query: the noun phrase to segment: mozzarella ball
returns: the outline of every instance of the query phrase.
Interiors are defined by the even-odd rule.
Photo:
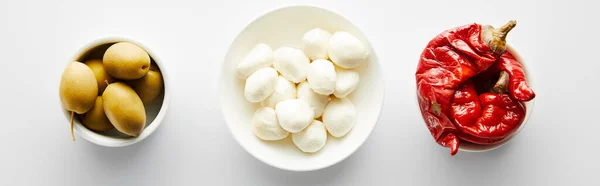
[[[282,101],[276,104],[275,110],[278,121],[281,127],[285,130],[294,133],[302,131],[305,128],[311,123],[314,117],[314,111],[310,108],[308,104],[301,100],[297,99],[288,100]]]
[[[258,70],[265,67],[270,67],[273,62],[273,52],[271,48],[266,44],[261,43],[257,45],[248,53],[237,67],[236,74],[238,78],[242,79],[246,79],[250,75]]]
[[[312,60],[323,59],[328,59],[328,51],[329,39],[331,38],[332,34],[327,31],[320,28],[316,28],[309,31],[303,35],[302,42],[302,49],[306,55],[308,57]]]
[[[307,73],[307,80],[310,86],[316,93],[324,95],[329,95],[335,92],[336,84],[336,74],[334,65],[329,60],[320,59],[312,62],[309,67]]]
[[[282,76],[279,76],[276,81],[274,91],[271,95],[261,102],[261,105],[267,107],[275,108],[276,104],[279,102],[284,100],[295,99],[297,95],[296,90],[296,85]]]
[[[281,73],[284,77],[293,82],[296,83],[306,80],[306,70],[308,69],[310,62],[302,50],[289,47],[282,47],[274,51],[273,55],[274,59],[273,64],[274,68]]]
[[[350,100],[346,98],[337,99],[337,98],[330,101],[325,108],[323,115],[323,122],[327,130],[332,136],[337,137],[342,137],[346,135],[350,131],[354,125],[356,120],[356,111],[354,106]]]
[[[313,120],[309,126],[305,129],[300,132],[292,134],[292,139],[294,143],[300,150],[304,152],[313,153],[318,151],[325,146],[327,139],[327,133],[323,123],[317,120]]]
[[[252,74],[247,78],[244,91],[244,95],[247,101],[254,103],[260,102],[267,98],[267,97],[273,93],[277,79],[278,75],[275,69],[270,67],[266,67],[257,71]]]
[[[328,49],[329,58],[337,65],[343,68],[349,69],[357,67],[369,60],[368,59],[368,53],[365,47],[361,41],[347,32],[335,32],[329,41],[329,51]]]
[[[336,70],[337,79],[336,80],[335,92],[333,94],[338,98],[343,98],[345,97],[355,90],[359,83],[359,74],[357,71],[338,68]]]
[[[331,99],[329,96],[319,94],[313,91],[308,84],[309,83],[305,81],[298,84],[297,89],[297,98],[306,102],[309,106],[314,112],[314,118],[318,118],[322,116],[324,109],[327,104]]]
[[[288,136],[289,132],[284,130],[280,126],[277,119],[274,109],[267,107],[260,107],[254,114],[252,122],[253,128],[253,133],[259,138],[265,140],[279,140],[284,138]]]

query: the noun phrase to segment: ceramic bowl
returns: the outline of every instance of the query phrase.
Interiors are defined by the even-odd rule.
[[[143,140],[152,134],[161,124],[168,109],[170,101],[170,88],[169,77],[165,65],[152,50],[140,43],[126,38],[116,37],[111,37],[93,41],[83,47],[74,56],[67,64],[69,64],[73,61],[83,62],[88,59],[101,59],[104,52],[110,45],[119,42],[129,42],[141,47],[150,55],[152,63],[156,64],[160,70],[163,78],[163,89],[160,95],[152,103],[145,105],[146,117],[146,124],[144,129],[138,137],[130,137],[119,132],[114,128],[108,131],[102,132],[96,132],[89,129],[81,124],[79,117],[74,117],[74,130],[76,134],[86,140],[98,145],[109,147],[119,147],[131,145]],[[71,112],[61,107],[67,122],[70,122]]]
[[[325,9],[311,6],[289,6],[270,11],[251,22],[235,39],[229,49],[222,67],[221,82],[221,108],[227,124],[233,136],[246,151],[259,160],[271,166],[290,171],[308,171],[320,169],[333,165],[345,159],[358,149],[366,141],[377,122],[382,108],[384,97],[384,85],[380,66],[377,56],[367,38],[352,22],[336,13]],[[361,40],[367,48],[370,55],[369,62],[356,69],[360,75],[360,84],[349,97],[355,106],[357,113],[356,123],[353,128],[345,137],[335,138],[329,135],[325,146],[319,151],[315,153],[303,153],[292,143],[291,136],[279,141],[262,141],[253,134],[251,124],[253,114],[260,105],[252,104],[245,100],[243,92],[245,80],[237,78],[235,74],[236,67],[247,53],[258,43],[266,43],[274,50],[282,46],[288,46],[300,48],[300,43],[304,33],[315,28],[322,28],[332,33],[338,31],[347,31]]]

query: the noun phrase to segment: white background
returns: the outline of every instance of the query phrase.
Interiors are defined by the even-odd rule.
[[[115,0],[93,1],[17,1],[1,0],[0,5],[0,95],[1,114],[0,143],[0,185],[525,185],[599,185],[600,161],[600,131],[598,94],[600,63],[598,52],[600,14],[594,1],[480,1],[348,1],[286,1],[264,0],[242,1],[131,1]],[[221,64],[230,43],[246,24],[266,11],[282,6],[297,3],[314,4],[337,12],[353,21],[367,35],[380,58],[386,82],[386,100],[379,123],[368,140],[354,155],[334,166],[314,172],[288,172],[273,168],[253,158],[238,145],[229,132],[220,112],[218,82]],[[437,145],[426,130],[416,104],[414,74],[420,52],[430,39],[445,29],[473,22],[501,25],[510,19],[518,19],[518,26],[509,34],[508,42],[518,50],[527,61],[537,95],[533,114],[524,130],[505,147],[486,153],[460,153],[451,158],[447,150]],[[108,148],[91,144],[79,136],[77,142],[71,142],[67,123],[60,109],[58,94],[58,86],[62,70],[78,49],[91,41],[105,36],[124,36],[143,43],[161,57],[171,76],[173,95],[169,112],[156,133],[140,143],[124,148]]]

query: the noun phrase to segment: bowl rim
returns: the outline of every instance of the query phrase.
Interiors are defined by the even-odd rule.
[[[533,113],[533,109],[535,101],[535,98],[525,103],[527,105],[525,113],[526,113],[526,116],[521,124],[517,130],[509,137],[498,144],[487,145],[477,144],[466,142],[473,146],[483,147],[488,146],[492,146],[484,149],[466,149],[462,146],[459,146],[459,151],[466,152],[475,152],[473,153],[481,152],[485,152],[494,150],[504,146],[512,141],[528,123],[529,119]],[[506,51],[513,55],[523,67],[527,78],[527,82],[530,87],[534,88],[534,81],[530,73],[531,71],[527,69],[527,65],[522,54],[517,51],[514,47],[507,43]],[[415,101],[418,108],[418,97]],[[416,90],[416,96],[418,96],[418,90]]]
[[[123,147],[135,144],[145,139],[153,133],[161,124],[166,114],[170,104],[171,94],[171,86],[169,74],[166,65],[163,65],[162,58],[157,57],[156,53],[145,45],[128,37],[120,36],[105,36],[87,42],[76,51],[66,64],[65,67],[71,63],[76,61],[90,50],[96,47],[106,44],[120,42],[130,42],[144,49],[154,61],[160,70],[163,80],[164,95],[162,104],[154,120],[149,125],[145,127],[141,134],[137,137],[127,138],[116,138],[100,134],[93,131],[84,126],[77,120],[73,121],[74,127],[74,131],[82,138],[97,145],[107,147]],[[62,105],[62,104],[58,98],[60,107],[64,114],[67,121],[70,122],[69,112]]]
[[[333,161],[309,168],[295,168],[278,165],[265,160],[254,153],[241,143],[241,139],[233,133],[232,125],[230,121],[227,117],[223,109],[223,100],[226,99],[224,94],[221,94],[220,99],[220,109],[230,133],[240,146],[250,155],[262,162],[273,167],[283,170],[295,172],[305,172],[314,171],[327,168],[337,164],[354,154],[369,138],[379,121],[384,107],[386,87],[384,74],[382,70],[382,63],[380,63],[375,48],[369,40],[366,35],[356,24],[346,17],[337,12],[320,6],[309,4],[291,4],[289,5],[285,5],[270,9],[253,18],[241,29],[230,43],[226,54],[223,59],[226,61],[233,46],[233,45],[246,30],[254,23],[264,17],[275,12],[293,8],[310,8],[328,12],[336,15],[348,21],[351,25],[355,27],[357,32],[365,37],[365,43],[370,49],[370,55],[376,59],[378,66],[373,68],[377,68],[380,73],[380,79],[382,86],[380,107],[378,112],[376,112],[376,119],[374,123],[370,128],[366,137],[357,144],[357,146],[348,153]],[[226,88],[223,76],[225,76],[224,70],[225,70],[224,62],[221,66],[220,85],[219,90],[221,91]]]

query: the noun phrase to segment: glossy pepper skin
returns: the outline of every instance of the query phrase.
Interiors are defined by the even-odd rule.
[[[490,49],[481,39],[482,26],[474,23],[448,30],[437,36],[427,45],[421,56],[416,74],[418,97],[422,115],[431,134],[438,143],[443,146],[449,147],[452,155],[456,154],[459,144],[458,140],[454,134],[456,128],[447,117],[449,108],[454,91],[463,81],[467,80],[492,65],[496,59]]]
[[[490,30],[494,28],[490,26],[483,26],[475,23],[462,26],[447,30],[440,34],[430,41],[421,54],[416,73],[417,93],[418,100],[422,116],[429,131],[438,144],[450,148],[451,155],[456,154],[460,143],[456,134],[459,132],[449,117],[450,113],[451,105],[455,92],[459,85],[492,66],[499,56],[505,50],[504,41],[506,35],[517,23],[512,21],[506,25],[496,30]]]
[[[459,129],[458,136],[463,140],[478,144],[493,144],[503,141],[512,135],[519,127],[523,121],[525,116],[525,109],[523,105],[509,94],[497,93],[484,93],[478,96],[473,83],[470,81],[465,81],[455,93],[452,105],[451,116],[455,125]]]
[[[487,80],[492,79],[494,75],[502,71],[508,73],[509,77],[508,87],[507,87],[509,94],[513,96],[517,100],[523,102],[529,101],[535,98],[535,93],[528,84],[526,80],[526,76],[522,64],[517,61],[513,55],[508,52],[504,52],[500,58],[487,70],[478,75],[477,74],[477,78],[483,80]]]

